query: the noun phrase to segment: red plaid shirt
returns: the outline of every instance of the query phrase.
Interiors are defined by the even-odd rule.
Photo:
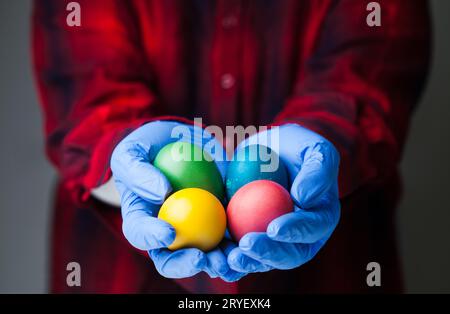
[[[412,110],[422,89],[429,60],[429,27],[427,2],[419,0],[379,0],[382,10],[382,27],[369,27],[366,23],[368,1],[354,0],[224,0],[220,1],[146,0],[81,0],[81,27],[69,27],[66,22],[68,0],[35,0],[33,16],[33,50],[35,69],[45,121],[46,147],[49,158],[58,170],[61,179],[57,197],[52,262],[52,287],[54,291],[134,292],[139,291],[178,291],[179,287],[212,291],[366,291],[365,267],[369,261],[377,261],[384,265],[383,289],[399,290],[401,286],[394,239],[393,213],[399,190],[397,169]],[[206,280],[204,276],[175,282],[160,277],[147,257],[137,254],[124,240],[120,230],[120,212],[89,198],[89,191],[110,179],[109,158],[114,146],[127,134],[147,121],[168,118],[202,117],[204,123],[222,126],[295,122],[322,134],[337,146],[342,157],[339,184],[343,206],[341,223],[331,240],[313,261],[296,270],[248,276],[237,284],[224,284],[217,280]],[[84,271],[82,288],[65,287],[65,264],[70,261],[79,261]]]

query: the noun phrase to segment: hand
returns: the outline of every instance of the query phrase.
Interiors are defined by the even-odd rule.
[[[195,248],[190,248],[171,251],[166,248],[174,241],[176,234],[174,228],[168,223],[156,217],[160,207],[171,190],[170,184],[164,175],[150,163],[159,151],[167,144],[180,140],[172,135],[173,130],[178,127],[190,133],[189,141],[202,147],[214,139],[200,127],[187,125],[171,121],[156,121],[144,125],[133,132],[120,142],[115,149],[111,158],[111,166],[116,186],[121,196],[121,203],[123,223],[123,231],[126,238],[134,247],[143,250],[147,250],[159,273],[168,278],[187,278],[204,270],[212,278],[219,277],[226,281],[237,281],[246,274],[230,270],[227,261],[227,254],[237,246],[228,241],[224,240],[219,247],[207,253]],[[212,155],[223,178],[226,170],[225,152],[220,144],[216,143]]]
[[[340,214],[340,207],[337,184],[339,160],[339,154],[331,143],[319,135],[298,125],[288,124],[278,128],[269,130],[252,136],[240,145],[238,149],[253,144],[259,144],[271,147],[276,152],[287,167],[292,183],[290,193],[295,205],[294,212],[284,215],[273,220],[268,226],[266,232],[257,232],[249,233],[240,240],[239,247],[232,250],[228,256],[228,261],[231,268],[239,272],[263,272],[275,269],[290,269],[298,267],[312,259],[323,246],[334,230],[339,220]]]

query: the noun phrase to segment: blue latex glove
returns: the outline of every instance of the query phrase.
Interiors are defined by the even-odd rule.
[[[287,167],[292,183],[290,193],[295,205],[295,211],[272,220],[265,232],[257,232],[249,233],[240,240],[239,247],[232,250],[228,256],[228,261],[231,268],[241,272],[262,272],[274,269],[290,269],[295,268],[311,260],[323,246],[334,230],[340,217],[340,207],[337,184],[339,161],[339,154],[331,143],[317,134],[300,126],[293,124],[287,124],[274,130],[270,130],[253,135],[239,146],[238,150],[252,144],[259,144],[271,147],[276,152]]]
[[[220,144],[201,128],[187,125],[172,121],[155,121],[142,126],[123,139],[116,147],[111,158],[111,166],[116,186],[121,196],[121,203],[124,235],[133,246],[142,250],[147,250],[159,273],[167,278],[187,278],[204,270],[212,278],[219,277],[226,281],[235,281],[240,279],[244,274],[230,269],[227,262],[227,254],[236,246],[230,241],[224,240],[219,247],[207,253],[195,248],[190,248],[171,251],[166,248],[174,241],[176,235],[173,227],[165,221],[156,218],[161,205],[171,190],[170,184],[164,175],[151,164],[159,150],[169,143],[180,140],[179,137],[172,136],[172,131],[181,131],[183,141],[188,141],[202,147],[213,144],[212,156],[216,162],[223,179],[226,171],[225,152]],[[190,134],[190,138],[186,138],[186,134]]]

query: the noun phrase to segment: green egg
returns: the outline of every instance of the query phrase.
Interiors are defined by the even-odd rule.
[[[163,147],[158,153],[152,164],[161,171],[168,179],[172,187],[174,192],[187,188],[198,188],[203,189],[215,195],[218,199],[223,200],[224,196],[224,188],[221,176],[217,166],[208,153],[203,151],[200,147],[194,144],[183,142],[174,142]]]
[[[256,180],[268,180],[276,182],[289,191],[289,182],[287,170],[281,159],[276,152],[265,146],[259,145],[250,145],[238,151],[237,151],[228,165],[226,177],[226,191],[228,200],[243,186],[246,184]]]

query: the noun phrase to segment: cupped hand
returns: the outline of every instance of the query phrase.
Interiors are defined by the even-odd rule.
[[[321,136],[298,125],[290,124],[254,135],[241,144],[238,149],[254,144],[269,146],[279,155],[281,160],[287,167],[292,183],[290,193],[295,205],[294,211],[273,220],[268,226],[266,232],[255,232],[246,234],[239,242],[239,246],[233,249],[228,256],[229,265],[234,270],[240,272],[263,272],[275,269],[290,269],[298,267],[314,258],[330,237],[337,226],[340,216],[340,207],[338,187],[339,154],[332,144]]]
[[[172,189],[170,184],[166,177],[158,170],[151,163],[161,148],[170,143],[180,140],[186,141],[186,136],[182,139],[173,136],[181,132],[173,132],[175,128],[184,128],[184,132],[188,131],[191,135],[187,140],[202,147],[214,139],[200,127],[183,124],[172,121],[155,121],[142,126],[130,134],[117,145],[111,157],[111,166],[116,186],[121,196],[121,209],[123,221],[123,232],[127,240],[136,248],[147,251],[157,270],[163,276],[169,278],[184,278],[193,276],[202,271],[206,272],[211,278],[219,277],[228,282],[237,281],[247,273],[233,270],[228,265],[227,256],[237,246],[230,241],[224,239],[218,247],[208,253],[195,248],[188,248],[172,251],[166,248],[175,240],[176,233],[173,227],[168,223],[160,219],[156,218],[160,207]],[[220,144],[216,143],[211,153],[223,178],[226,170],[225,152]]]

